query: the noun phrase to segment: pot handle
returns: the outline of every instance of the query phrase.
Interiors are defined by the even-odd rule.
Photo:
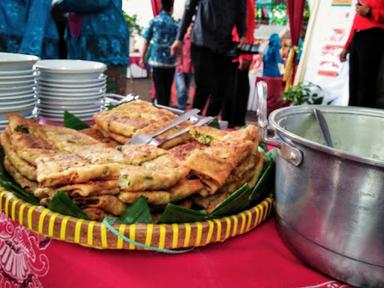
[[[298,166],[302,163],[303,159],[303,155],[301,151],[295,147],[294,147],[293,143],[289,143],[289,141],[276,136],[276,131],[269,124],[267,117],[267,85],[264,81],[260,81],[256,84],[257,104],[257,110],[258,124],[260,128],[260,139],[266,144],[278,148],[279,155],[284,159],[288,161],[293,165]],[[268,136],[272,134],[272,137]]]

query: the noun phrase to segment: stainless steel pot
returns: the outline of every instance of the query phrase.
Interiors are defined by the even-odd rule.
[[[316,106],[324,115],[327,121],[335,148],[325,147],[319,125],[313,113],[314,106],[297,106],[276,110],[270,115],[268,124],[265,111],[266,85],[261,83],[258,87],[259,101],[259,124],[262,128],[261,135],[265,142],[278,148],[279,155],[276,164],[276,214],[281,234],[288,245],[303,261],[322,272],[352,285],[366,287],[384,287],[384,111],[352,107]]]

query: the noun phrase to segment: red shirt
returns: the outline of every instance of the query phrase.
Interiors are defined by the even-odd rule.
[[[364,3],[371,8],[371,14],[369,18],[361,16],[357,14],[354,19],[349,38],[344,48],[348,50],[352,41],[354,34],[359,30],[367,30],[373,28],[380,28],[384,29],[384,0],[362,0],[361,3]]]
[[[247,43],[250,44],[254,44],[254,39],[255,19],[255,9],[254,0],[247,0],[246,5],[246,25],[247,31],[245,37],[246,35]],[[244,54],[239,57],[239,59],[241,58],[247,60],[251,62],[253,58],[253,54]],[[234,27],[232,35],[233,35],[233,39],[235,42],[239,41],[238,33],[237,32],[236,27]]]

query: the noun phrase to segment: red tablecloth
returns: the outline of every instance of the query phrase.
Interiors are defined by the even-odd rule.
[[[29,232],[26,228],[13,223],[4,214],[0,213],[0,287],[7,287],[121,287],[184,287],[309,287],[344,288],[349,286],[330,279],[307,267],[288,250],[277,234],[275,223],[272,218],[249,233],[219,244],[215,244],[195,250],[189,253],[178,255],[167,255],[144,251],[106,251],[96,250],[45,238]]]

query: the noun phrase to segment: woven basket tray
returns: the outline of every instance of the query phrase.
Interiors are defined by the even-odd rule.
[[[266,219],[271,212],[273,201],[271,195],[258,205],[250,209],[229,217],[201,222],[178,224],[138,224],[128,225],[118,224],[112,225],[116,230],[130,239],[144,244],[150,246],[162,249],[177,249],[204,246],[211,243],[222,242],[230,238],[246,233],[254,228]],[[54,212],[41,206],[35,206],[22,201],[9,192],[0,187],[0,210],[13,220],[21,225],[25,226],[30,230],[49,237],[55,239],[99,249],[121,249],[140,250],[144,249],[125,241],[111,232],[103,223],[84,220],[62,215]]]

